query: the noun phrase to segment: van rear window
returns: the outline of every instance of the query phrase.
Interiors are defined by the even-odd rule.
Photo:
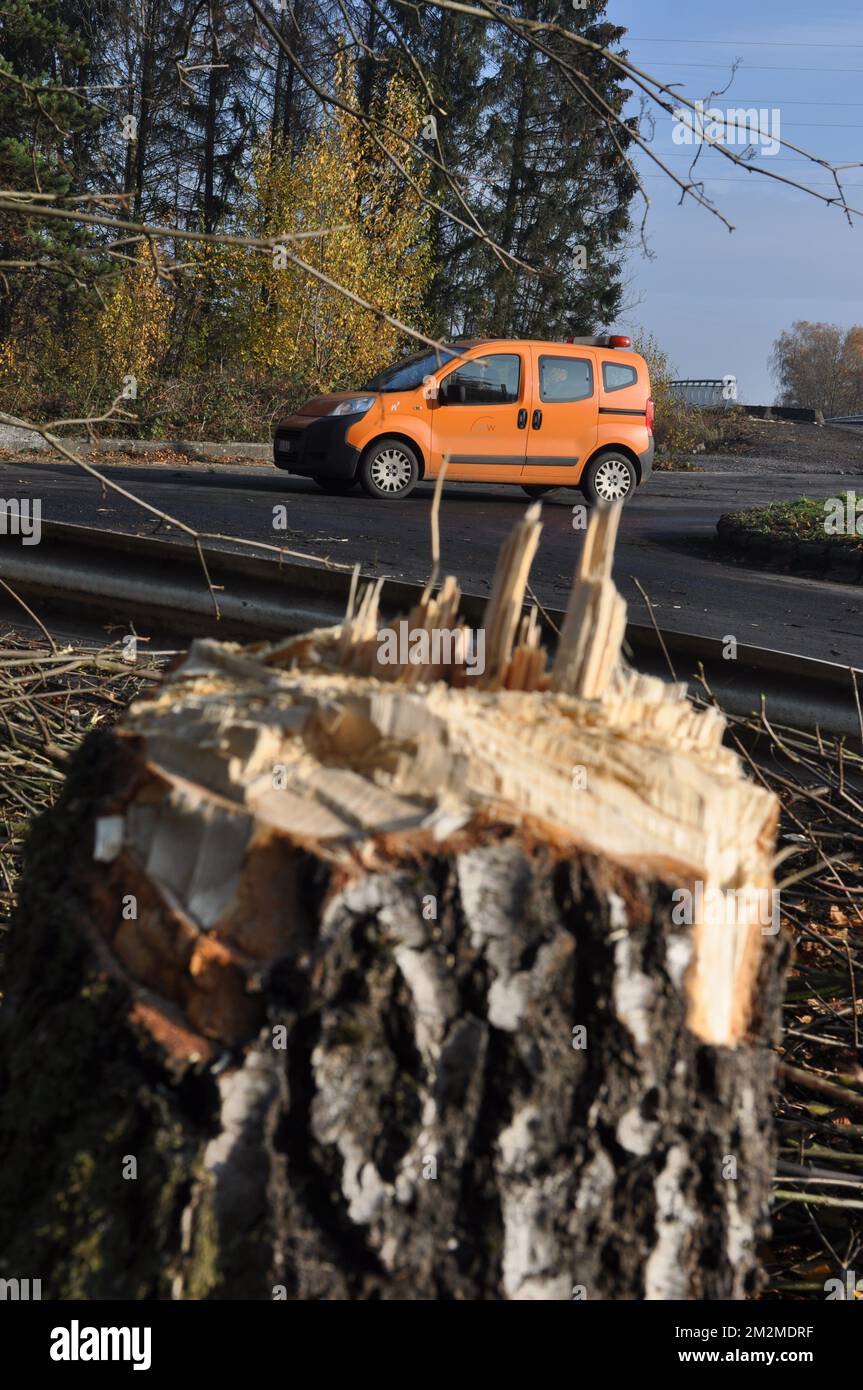
[[[631,366],[611,361],[603,361],[602,366],[604,388],[606,392],[616,391],[635,384],[638,378],[637,370]]]
[[[539,375],[540,399],[544,402],[573,402],[589,398],[594,394],[592,361],[587,358],[573,358],[556,356],[539,356]]]

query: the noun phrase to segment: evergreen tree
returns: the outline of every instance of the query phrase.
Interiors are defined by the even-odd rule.
[[[621,267],[635,182],[621,154],[629,139],[625,132],[613,137],[581,79],[613,110],[620,112],[627,94],[608,60],[588,52],[579,53],[560,35],[541,33],[540,44],[575,69],[569,79],[549,56],[505,28],[496,27],[486,58],[485,77],[479,88],[483,111],[474,138],[477,155],[469,191],[491,238],[506,251],[538,270],[538,276],[503,265],[487,246],[468,238],[456,239],[437,307],[450,332],[555,338],[591,332],[614,319],[622,297]],[[512,13],[532,19],[560,22],[603,46],[617,44],[625,31],[602,20],[605,2],[561,14],[555,0],[518,0]]]
[[[89,52],[83,38],[81,15],[74,4],[36,0],[6,0],[0,14],[0,186],[12,190],[31,190],[60,196],[82,190],[96,132],[104,120],[104,108],[83,89],[88,79]],[[7,337],[16,314],[24,311],[38,288],[45,293],[45,274],[31,263],[55,265],[50,289],[56,313],[62,320],[68,313],[68,298],[78,293],[74,278],[62,270],[74,271],[79,263],[78,250],[91,236],[65,223],[50,223],[3,213],[0,217],[0,260],[23,272],[6,278],[0,287],[0,341]]]

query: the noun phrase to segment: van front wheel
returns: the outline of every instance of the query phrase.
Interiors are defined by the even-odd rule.
[[[592,504],[629,500],[635,490],[637,483],[637,476],[634,464],[623,454],[612,449],[599,455],[591,461],[581,482],[581,488],[588,502]]]
[[[360,481],[365,493],[376,499],[389,499],[405,497],[414,489],[419,478],[419,460],[414,450],[400,439],[385,437],[372,444],[366,452],[360,466]]]

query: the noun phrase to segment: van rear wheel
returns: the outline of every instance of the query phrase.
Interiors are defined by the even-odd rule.
[[[615,450],[609,450],[600,454],[591,461],[581,482],[581,488],[588,502],[592,504],[626,501],[634,494],[637,484],[637,476],[635,468],[630,459],[624,454]]]
[[[420,470],[418,457],[412,448],[402,440],[392,437],[385,437],[374,442],[364,454],[360,467],[360,481],[364,490],[371,498],[388,500],[407,496],[417,484]]]

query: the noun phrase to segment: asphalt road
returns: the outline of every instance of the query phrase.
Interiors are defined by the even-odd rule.
[[[863,588],[758,571],[721,561],[713,552],[716,520],[725,511],[782,498],[839,495],[857,482],[849,473],[779,476],[753,472],[742,460],[739,470],[655,474],[624,511],[614,570],[615,580],[628,601],[631,619],[647,622],[645,604],[632,580],[637,579],[650,597],[660,626],[770,647],[860,666],[863,662]],[[362,561],[365,573],[423,581],[429,572],[431,483],[401,502],[374,503],[357,490],[345,496],[326,495],[313,484],[263,467],[242,471],[224,468],[149,466],[105,466],[110,477],[154,505],[198,529],[279,543],[346,562]],[[518,488],[451,484],[445,489],[440,518],[443,569],[456,575],[465,590],[483,594],[489,589],[498,549],[528,502]],[[40,497],[43,518],[120,530],[165,534],[163,525],[68,464],[10,462],[0,464],[0,497]],[[573,528],[572,505],[581,503],[581,493],[558,490],[543,501],[544,530],[530,581],[541,602],[563,607],[585,533]],[[287,507],[287,530],[273,530],[273,507]]]

